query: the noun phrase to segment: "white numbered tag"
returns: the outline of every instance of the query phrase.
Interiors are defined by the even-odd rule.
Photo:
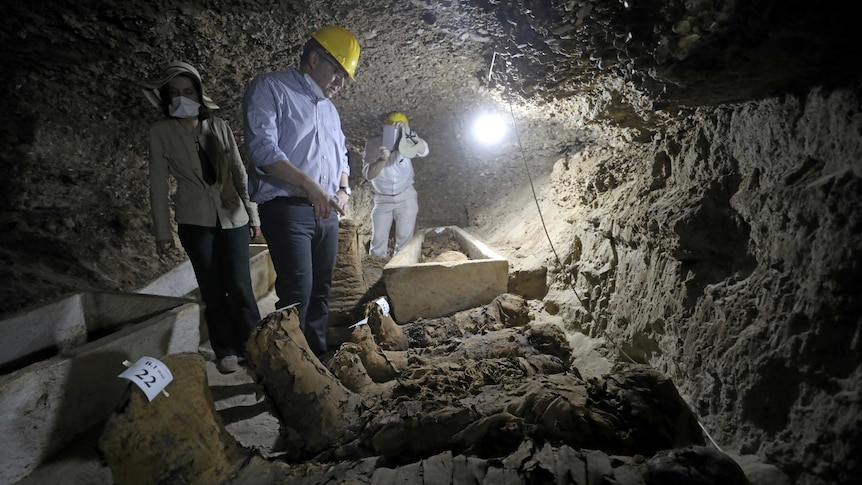
[[[389,315],[390,308],[388,302],[385,297],[380,297],[376,302],[381,309],[384,315]]]
[[[297,302],[280,308],[275,309],[276,312],[280,312],[294,307],[299,305],[301,303]]]
[[[157,359],[145,356],[140,358],[137,362],[120,374],[118,377],[127,379],[137,385],[145,394],[149,401],[152,401],[173,379],[170,369],[162,362]]]

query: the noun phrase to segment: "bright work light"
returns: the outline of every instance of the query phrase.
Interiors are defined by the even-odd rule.
[[[496,114],[484,114],[477,118],[473,125],[473,133],[475,138],[482,143],[490,145],[498,142],[503,138],[507,131],[507,127],[502,117]]]

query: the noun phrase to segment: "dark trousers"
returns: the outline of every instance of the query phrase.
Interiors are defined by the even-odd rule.
[[[252,289],[249,264],[250,256],[249,251],[250,233],[247,225],[234,229],[178,224],[179,238],[192,264],[205,307],[204,314],[211,344],[217,358],[242,354],[251,332],[259,322],[260,316],[255,296]]]
[[[259,205],[262,232],[267,242],[276,274],[275,288],[278,298],[276,310],[299,302],[298,311],[301,329],[311,350],[319,358],[327,351],[326,332],[328,320],[328,300],[332,285],[332,278],[337,256],[339,223],[337,214],[333,211],[328,219],[315,219],[313,209],[306,199],[290,197],[280,197]]]

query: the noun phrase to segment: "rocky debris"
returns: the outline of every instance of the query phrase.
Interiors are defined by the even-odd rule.
[[[519,295],[524,298],[530,300],[542,300],[548,293],[549,289],[547,281],[547,267],[543,265],[526,268],[515,269],[510,271],[508,285],[508,292]]]
[[[656,464],[642,456],[611,455],[597,450],[579,450],[566,445],[556,446],[549,443],[542,444],[526,440],[512,453],[490,458],[473,456],[445,451],[412,463],[396,467],[380,466],[378,458],[368,458],[352,462],[343,462],[304,474],[295,468],[283,464],[254,459],[231,481],[229,485],[304,485],[330,483],[407,483],[420,485],[453,484],[514,484],[559,483],[581,485],[667,485],[672,483],[690,485],[747,485],[744,475],[739,481],[739,467],[717,452],[699,447],[691,447],[674,451],[674,455],[710,455],[713,461],[692,462],[675,464],[680,470],[685,469],[688,474],[667,475],[678,481],[665,481],[655,472]]]
[[[557,448],[548,443],[541,445],[526,440],[512,453],[493,458],[485,458],[466,455],[453,455],[450,451],[438,454],[416,463],[395,468],[379,467],[373,477],[385,480],[402,480],[406,483],[453,483],[457,484],[466,483],[492,484],[503,483],[567,483],[597,485],[613,480],[617,483],[631,485],[643,483],[635,472],[616,471],[624,466],[619,458],[615,460],[617,469],[611,465],[611,457],[601,452],[574,449],[565,445]]]
[[[248,454],[225,429],[214,407],[207,381],[203,357],[197,354],[171,354],[161,358],[162,362],[171,369],[173,380],[166,388],[169,396],[159,395],[150,402],[136,386],[130,384],[127,393],[105,425],[97,444],[111,470],[114,484],[192,483],[205,484],[223,483],[239,470]]]

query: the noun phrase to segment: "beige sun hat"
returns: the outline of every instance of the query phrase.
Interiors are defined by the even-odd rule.
[[[411,159],[418,155],[420,149],[419,138],[417,134],[406,126],[401,130],[402,132],[398,144],[398,150],[400,154],[406,158],[410,158]]]
[[[143,90],[145,97],[156,107],[161,109],[161,100],[160,89],[173,78],[180,74],[187,73],[195,77],[200,84],[203,104],[210,109],[219,109],[219,106],[215,104],[211,98],[204,94],[204,89],[200,74],[195,67],[185,62],[179,61],[175,61],[166,65],[163,70],[161,77],[156,80],[145,82]]]

